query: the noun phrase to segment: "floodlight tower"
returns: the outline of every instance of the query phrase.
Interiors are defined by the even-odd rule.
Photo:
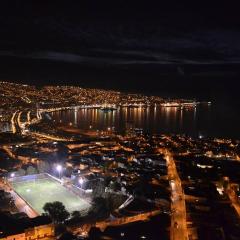
[[[59,179],[61,179],[62,166],[61,165],[57,165],[57,167],[56,168],[59,174]]]
[[[84,182],[83,178],[80,178],[79,181],[79,183],[82,189],[83,182]]]

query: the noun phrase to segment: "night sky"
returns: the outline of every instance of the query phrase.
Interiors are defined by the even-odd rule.
[[[237,5],[234,5],[234,1],[184,1],[149,1],[121,0],[109,1],[105,0],[73,1],[16,1],[8,0],[0,3],[0,61],[1,65],[0,78],[6,80],[35,84],[40,86],[46,84],[63,84],[107,88],[158,94],[169,96],[186,96],[204,98],[237,98],[240,72],[240,33],[239,28],[240,20]]]

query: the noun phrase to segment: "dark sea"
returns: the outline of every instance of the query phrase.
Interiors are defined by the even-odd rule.
[[[195,108],[187,108],[183,109],[176,107],[166,107],[154,106],[143,108],[134,108],[122,107],[114,111],[105,112],[99,109],[84,109],[59,111],[51,113],[53,120],[67,126],[70,125],[83,130],[89,130],[89,129],[102,131],[106,131],[110,129],[122,134],[131,128],[137,128],[142,129],[144,133],[157,134],[185,134],[189,136],[196,137],[202,136],[207,137],[219,137],[239,139],[240,133],[240,111],[232,104],[223,104],[212,103],[210,106],[206,105],[200,105]]]

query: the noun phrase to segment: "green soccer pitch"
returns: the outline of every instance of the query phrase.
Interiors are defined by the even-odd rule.
[[[41,214],[44,212],[43,207],[45,203],[50,202],[59,201],[63,203],[66,208],[70,213],[73,211],[86,211],[90,206],[90,204],[84,200],[79,196],[78,196],[67,189],[55,180],[50,178],[43,179],[38,179],[29,181],[15,182],[12,183],[12,186],[15,192],[31,206],[37,213]]]

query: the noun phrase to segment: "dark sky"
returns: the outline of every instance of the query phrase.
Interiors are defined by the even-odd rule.
[[[72,84],[93,87],[113,88],[128,91],[137,91],[161,94],[206,97],[233,97],[237,99],[239,75],[240,49],[240,33],[239,28],[240,20],[236,1],[198,1],[177,1],[171,0],[167,1],[103,0],[33,1],[9,0],[0,2],[0,60],[1,64],[0,78],[15,81],[21,81],[38,85],[49,84]]]

